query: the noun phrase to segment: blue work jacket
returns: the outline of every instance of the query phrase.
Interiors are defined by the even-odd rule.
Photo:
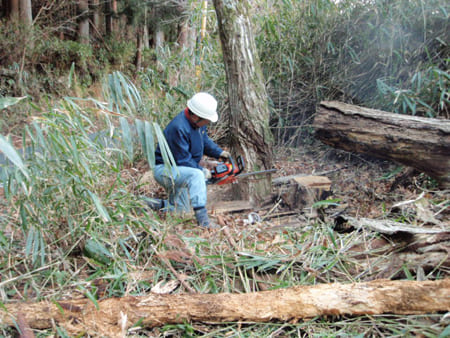
[[[177,166],[184,166],[202,169],[199,163],[203,156],[206,155],[218,159],[223,150],[214,142],[208,137],[206,126],[197,128],[192,125],[186,116],[184,109],[168,124],[164,131],[164,135],[174,157]],[[155,158],[156,164],[164,164],[161,152],[160,147],[158,144],[155,154]]]

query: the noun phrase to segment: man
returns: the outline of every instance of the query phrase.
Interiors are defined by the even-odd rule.
[[[168,125],[164,131],[165,138],[175,160],[177,167],[169,171],[164,164],[159,144],[155,153],[156,165],[154,169],[154,176],[156,181],[165,188],[169,198],[165,201],[159,200],[149,204],[152,209],[162,209],[179,212],[188,212],[192,206],[197,221],[200,226],[208,228],[217,227],[209,218],[206,209],[207,197],[206,180],[211,178],[211,172],[199,164],[204,154],[217,159],[220,158],[229,159],[231,154],[223,150],[208,137],[206,127],[209,123],[218,121],[217,108],[217,102],[214,97],[207,93],[199,92],[187,101],[187,108],[178,114]]]

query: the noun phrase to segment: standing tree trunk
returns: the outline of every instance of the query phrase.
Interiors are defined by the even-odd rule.
[[[189,26],[188,21],[183,19],[178,25],[178,37],[177,41],[180,48],[181,49],[188,49],[189,47]]]
[[[137,75],[140,70],[142,66],[142,57],[144,45],[144,26],[140,26],[136,28],[136,35],[137,43],[136,41],[137,47],[135,59],[135,74],[137,77]]]
[[[105,32],[107,37],[111,37],[113,30],[113,19],[114,15],[113,8],[112,0],[105,0],[104,4],[105,12]]]
[[[20,18],[21,20],[26,26],[31,27],[33,19],[32,16],[32,9],[31,0],[21,0],[19,1],[20,11]]]
[[[249,5],[246,1],[234,0],[214,0],[215,10],[217,15],[228,86],[228,93],[230,109],[230,144],[232,152],[236,154],[243,154],[249,171],[264,170],[272,167],[272,154],[271,143],[272,139],[269,127],[269,110],[266,91],[249,18]],[[255,183],[235,185],[236,197],[240,199],[248,199],[252,202],[258,202],[270,193],[270,176],[263,180],[259,180]]]
[[[87,0],[78,0],[78,9],[80,17],[79,19],[78,30],[78,36],[79,42],[85,44],[89,44],[89,1]]]
[[[1,17],[10,17],[11,13],[11,5],[10,0],[2,0],[2,10]]]
[[[100,0],[92,0],[91,4],[92,8],[92,19],[93,17],[92,23],[94,27],[94,31],[95,31],[99,32],[100,22]]]
[[[159,50],[163,47],[165,39],[164,31],[162,31],[160,27],[156,27],[156,29],[153,36],[153,48],[155,49],[156,53],[156,57],[157,69],[160,71],[164,70],[163,69],[163,65],[161,61],[161,50]]]
[[[186,11],[187,3],[186,1],[181,1],[183,2],[180,2],[177,9],[180,14],[178,26],[177,28],[178,32],[177,42],[181,50],[188,49],[190,49],[189,40],[189,30],[190,30],[188,17],[183,13]]]

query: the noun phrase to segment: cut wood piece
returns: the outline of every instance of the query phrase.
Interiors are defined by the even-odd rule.
[[[306,207],[310,207],[317,201],[325,199],[329,193],[331,186],[331,182],[327,177],[321,176],[296,176],[287,181],[288,185],[279,187],[279,194],[282,198],[285,204],[287,204],[291,210],[300,210]]]
[[[351,152],[356,152],[394,161],[417,169],[436,179],[442,187],[446,188],[450,187],[450,120],[427,118],[390,113],[378,110],[366,108],[334,101],[324,101],[318,106],[313,125],[316,137],[326,144]]]
[[[213,201],[207,205],[207,209],[211,212],[213,212],[217,214],[229,212],[233,212],[247,210],[251,210],[253,207],[250,201],[240,200],[236,201]]]
[[[329,191],[331,187],[331,182],[327,177],[323,176],[304,176],[302,177],[295,177],[294,180],[300,185],[307,188],[311,188],[322,189],[326,191]]]
[[[372,315],[388,313],[393,314],[426,314],[450,310],[450,279],[423,282],[378,280],[364,283],[342,284],[337,283],[308,286],[296,286],[291,288],[241,294],[178,294],[170,295],[152,294],[140,297],[129,296],[120,298],[111,298],[99,301],[95,304],[87,299],[56,301],[44,301],[37,303],[21,303],[5,304],[0,309],[0,324],[14,327],[18,314],[23,313],[30,327],[43,329],[52,327],[56,324],[64,328],[72,335],[81,333],[89,335],[114,337],[119,335],[137,323],[142,327],[153,327],[173,323],[183,323],[192,321],[215,322],[256,322],[289,321],[326,315]]]

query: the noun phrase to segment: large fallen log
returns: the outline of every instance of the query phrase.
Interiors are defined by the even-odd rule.
[[[44,301],[37,303],[24,303],[6,304],[0,308],[0,325],[14,326],[14,320],[22,314],[24,319],[31,328],[50,328],[56,323],[64,328],[71,334],[83,333],[93,335],[118,336],[135,324],[146,327],[159,326],[170,323],[182,323],[188,321],[219,322],[241,321],[264,322],[276,320],[281,321],[294,321],[301,318],[308,318],[324,315],[403,314],[420,314],[450,311],[450,279],[433,281],[401,281],[379,280],[364,283],[344,284],[322,284],[311,286],[299,286],[283,289],[243,294],[178,294],[168,295],[154,294],[138,297],[111,298],[100,301],[96,304],[86,299],[55,301]]]
[[[318,106],[314,121],[315,135],[325,144],[351,152],[356,152],[394,161],[417,169],[436,179],[442,187],[446,188],[450,187],[450,120],[436,119],[396,114],[334,101],[324,101]]]

